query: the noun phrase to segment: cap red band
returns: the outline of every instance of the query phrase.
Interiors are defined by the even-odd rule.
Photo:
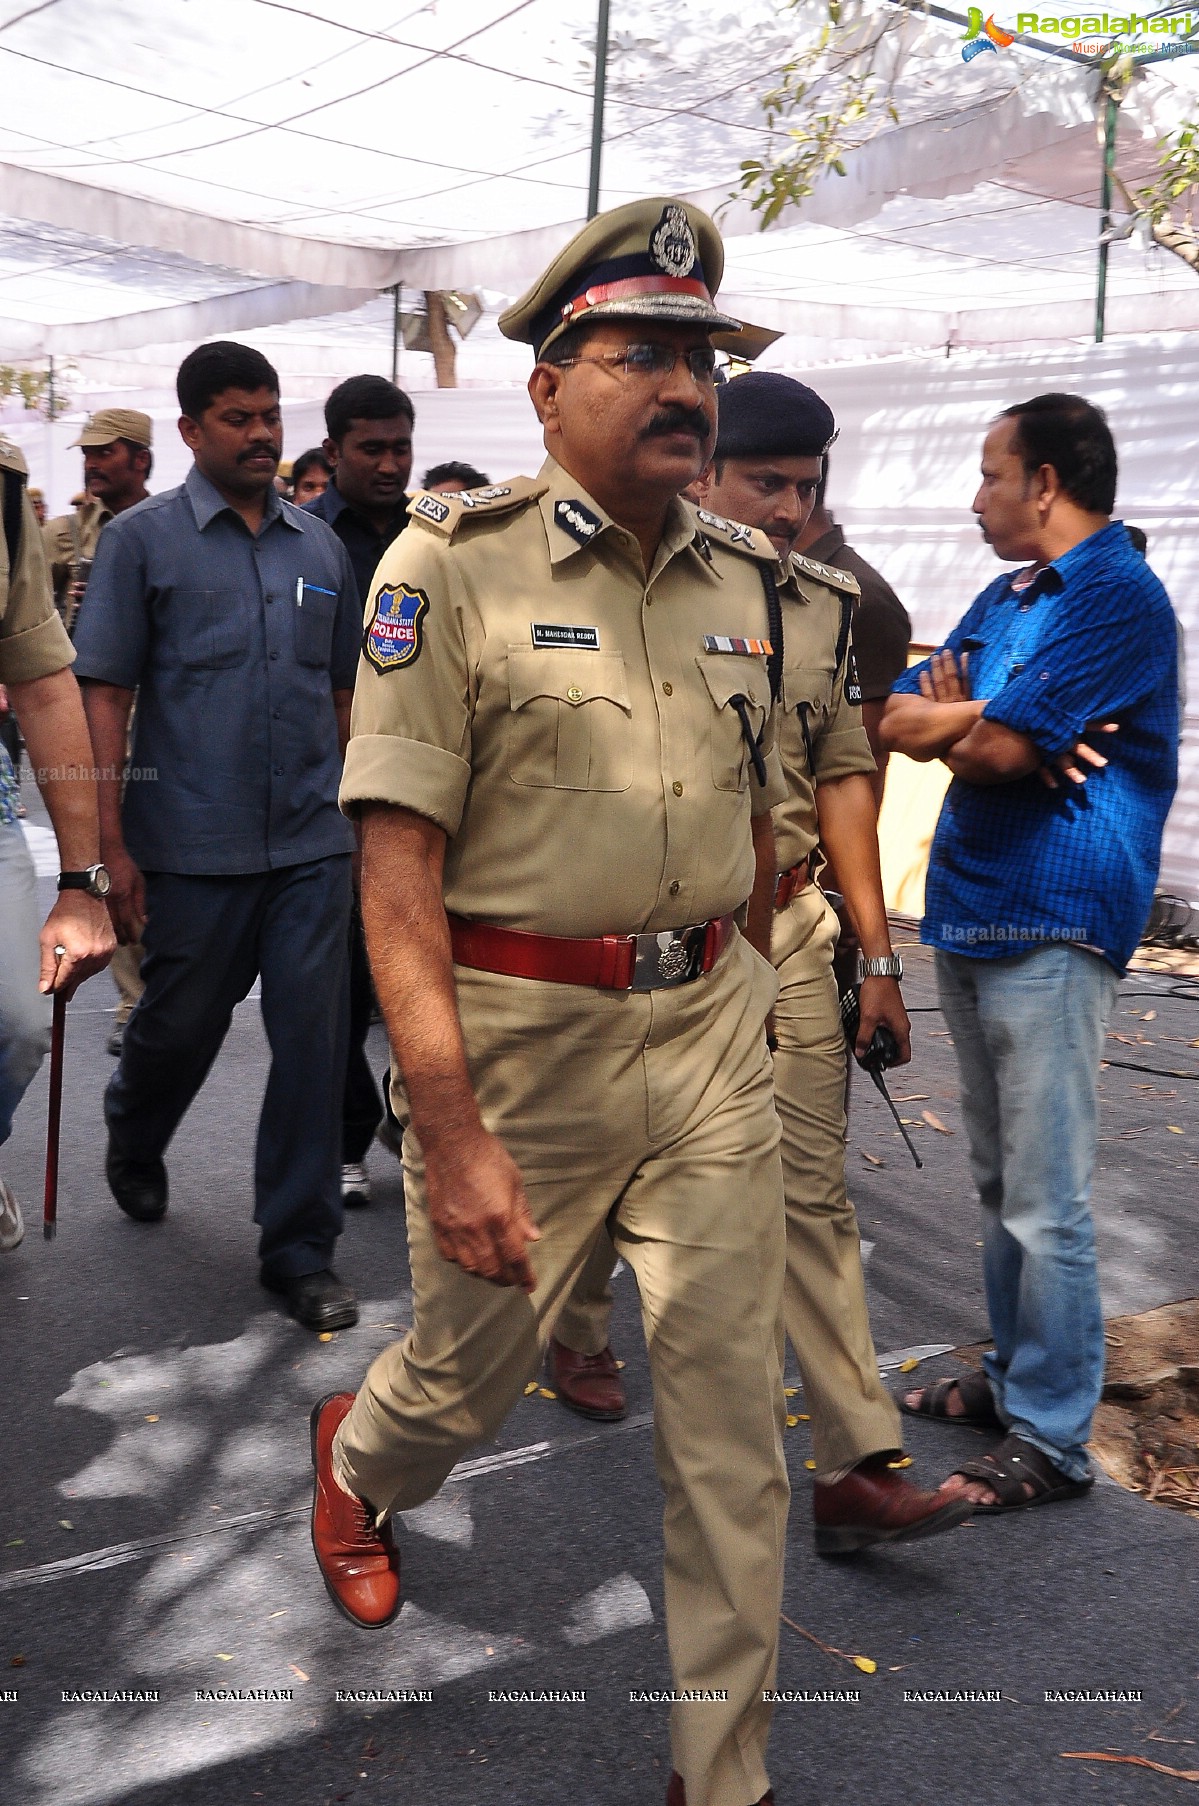
[[[684,294],[698,297],[712,305],[711,296],[703,280],[662,275],[657,275],[627,278],[589,288],[561,308],[561,319],[569,320],[593,307],[605,302],[652,294]]]

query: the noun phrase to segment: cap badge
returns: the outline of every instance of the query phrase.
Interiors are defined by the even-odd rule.
[[[696,240],[685,211],[679,204],[665,206],[660,220],[650,237],[649,248],[651,258],[661,271],[674,278],[685,278],[694,268],[698,258]]]

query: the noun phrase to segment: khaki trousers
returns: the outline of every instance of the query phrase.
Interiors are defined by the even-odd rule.
[[[771,954],[781,983],[774,1017],[778,1048],[774,1060],[775,1100],[783,1131],[782,1148],[787,1224],[787,1263],[784,1309],[786,1328],[800,1366],[818,1476],[849,1467],[871,1453],[902,1448],[898,1410],[881,1380],[869,1324],[856,1214],[846,1195],[844,1094],[847,1055],[832,967],[838,931],[836,916],[817,886],[809,886],[775,917]]]
[[[846,1052],[831,964],[839,933],[836,917],[818,887],[810,885],[775,917],[771,954],[781,982],[774,1018],[779,1046],[774,1061],[775,1100],[781,1123],[787,1242],[784,1319],[801,1371],[818,1475],[834,1474],[874,1453],[903,1447],[898,1411],[881,1381],[869,1325],[856,1216],[846,1194],[844,1137]],[[613,1248],[602,1235],[558,1320],[556,1335],[579,1353],[598,1354],[608,1342]]]
[[[127,1023],[145,988],[140,969],[146,951],[140,942],[133,945],[119,945],[112,958],[109,969],[119,994],[120,1001],[116,1014],[116,1021],[119,1026]]]
[[[692,984],[642,995],[605,993],[458,969],[459,1005],[482,1117],[518,1162],[542,1239],[530,1249],[539,1284],[532,1297],[473,1278],[439,1257],[428,1222],[420,1150],[411,1132],[405,1137],[405,1190],[414,1300],[413,1329],[377,1357],[333,1446],[340,1477],[385,1517],[427,1501],[465,1452],[495,1433],[540,1360],[556,1314],[605,1227],[637,1277],[654,1391],[656,1465],[664,1493],[666,1628],[675,1688],[726,1692],[724,1700],[678,1703],[672,1709],[672,1753],[692,1806],[747,1806],[769,1787],[764,1758],[770,1714],[761,1692],[775,1683],[788,1492],[783,1450],[781,1299],[784,1240],[778,1128],[762,1025],[776,989],[773,971],[737,936],[711,973]]]

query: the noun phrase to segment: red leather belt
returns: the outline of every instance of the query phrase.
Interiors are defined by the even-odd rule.
[[[776,883],[774,899],[774,907],[777,912],[786,908],[797,894],[807,887],[810,877],[810,858],[806,857],[791,868],[779,875]]]
[[[733,932],[734,918],[731,914],[703,923],[657,933],[578,939],[538,934],[470,921],[452,914],[448,916],[455,964],[506,975],[600,988],[642,992],[679,986],[711,971]]]

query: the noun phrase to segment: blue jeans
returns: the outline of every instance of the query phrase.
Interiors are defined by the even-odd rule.
[[[1104,1331],[1089,1197],[1098,1133],[1098,1070],[1119,977],[1103,958],[1065,943],[1010,957],[986,959],[936,952],[941,1004],[955,1043],[973,1174],[983,1209],[983,1269],[994,1352],[983,1358],[999,1414],[1015,1433],[1041,1448],[1072,1480],[1084,1479],[1091,1471],[1086,1445],[1104,1374]]]
[[[16,1108],[38,1070],[50,1045],[51,999],[37,991],[40,968],[39,932],[43,923],[38,907],[34,865],[19,824],[0,821],[0,1146],[9,1138]]]

